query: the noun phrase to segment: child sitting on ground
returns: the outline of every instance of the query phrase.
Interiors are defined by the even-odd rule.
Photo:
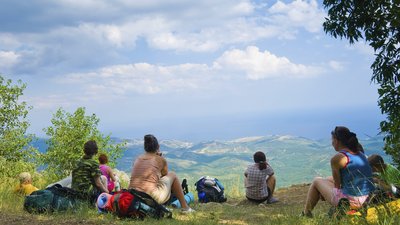
[[[30,195],[31,193],[38,190],[39,189],[32,185],[32,178],[30,173],[26,172],[21,172],[23,173],[19,174],[19,178],[20,184],[18,184],[14,190],[14,192],[21,195],[26,196]]]
[[[382,190],[391,192],[397,197],[399,197],[400,191],[400,171],[396,168],[390,164],[386,164],[381,156],[376,154],[374,154],[368,157],[368,161],[372,169],[373,173],[377,175],[378,176],[374,176],[374,181],[378,186]]]
[[[104,177],[102,181],[107,188],[108,188],[109,192],[112,192],[115,188],[115,191],[119,191],[120,189],[119,180],[111,168],[107,165],[108,161],[108,158],[106,154],[100,154],[99,158],[98,159],[100,164],[99,167],[101,172]]]

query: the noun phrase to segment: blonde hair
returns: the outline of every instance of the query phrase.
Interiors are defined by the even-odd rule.
[[[32,180],[31,174],[28,172],[23,172],[19,174],[19,177],[20,183],[28,182]]]

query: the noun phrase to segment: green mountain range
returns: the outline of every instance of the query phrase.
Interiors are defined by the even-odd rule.
[[[267,156],[268,161],[274,170],[277,178],[277,187],[283,187],[301,183],[310,183],[315,176],[330,176],[330,159],[335,153],[330,139],[322,140],[313,140],[301,137],[291,136],[270,135],[268,136],[249,137],[226,141],[211,141],[195,143],[173,140],[164,140],[160,141],[160,148],[167,160],[171,171],[175,171],[179,177],[188,179],[189,184],[194,184],[199,177],[206,175],[216,177],[229,186],[239,186],[235,183],[243,184],[243,173],[247,166],[253,162],[253,154],[257,151],[263,151]],[[130,173],[133,161],[139,155],[143,153],[143,141],[136,139],[124,139],[127,143],[127,147],[122,158],[118,159],[117,169]],[[383,152],[383,138],[379,136],[365,139],[359,141],[363,146],[367,155],[374,154],[381,154],[387,162],[391,162],[390,157]],[[42,152],[46,152],[47,146],[44,139],[39,139],[32,144]],[[123,140],[114,137],[114,141],[119,142]]]
[[[160,148],[167,160],[171,171],[175,171],[182,178],[186,178],[193,183],[200,177],[204,175],[214,176],[223,181],[229,185],[238,182],[243,183],[243,173],[247,166],[253,162],[253,154],[257,151],[263,151],[267,156],[268,161],[273,168],[276,174],[278,187],[283,187],[301,183],[310,183],[315,176],[330,176],[330,159],[335,153],[330,140],[312,140],[302,137],[271,135],[269,136],[250,137],[227,141],[212,141],[197,143],[186,142],[171,140],[160,141]],[[133,162],[136,157],[143,153],[143,141],[139,140],[126,140],[128,145],[123,157],[119,160],[117,168],[129,173]],[[390,161],[390,157],[386,156],[383,151],[383,140],[380,136],[361,140],[359,141],[363,146],[367,155],[374,154],[381,154],[385,160]]]

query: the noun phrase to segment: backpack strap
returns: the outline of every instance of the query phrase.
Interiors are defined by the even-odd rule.
[[[130,204],[127,211],[128,214],[132,212],[137,211],[140,206],[140,202],[138,201],[137,196],[136,196],[132,194],[133,195],[133,199]]]
[[[164,206],[155,201],[151,196],[144,192],[139,191],[134,189],[129,189],[128,191],[134,196],[139,203],[139,204],[142,203],[150,207],[155,209],[155,214],[153,215],[152,216],[158,219],[164,217],[168,218],[172,218],[172,212],[169,210]],[[134,199],[132,202],[135,201]],[[141,207],[140,205],[139,208]]]
[[[118,201],[119,203],[119,200],[121,193],[117,193],[119,194],[114,194],[113,196],[114,198],[112,202],[112,207],[114,212],[118,212],[120,211]]]
[[[214,178],[217,186],[222,190],[224,190],[224,187],[220,181],[216,178]]]

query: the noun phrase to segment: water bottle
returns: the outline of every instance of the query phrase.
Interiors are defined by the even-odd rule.
[[[199,192],[198,194],[198,198],[199,202],[203,203],[207,202],[206,193],[204,192]]]
[[[152,208],[146,204],[138,201],[137,203],[138,205],[137,204],[137,209],[141,212],[147,215],[156,215],[156,210],[153,208]],[[135,207],[136,209],[136,206]]]
[[[189,192],[190,193],[185,194],[184,197],[185,200],[187,204],[191,204],[189,203],[194,202],[194,196],[193,194]],[[181,208],[181,204],[180,204],[179,200],[175,200],[175,201],[171,203],[171,206],[175,208]]]

